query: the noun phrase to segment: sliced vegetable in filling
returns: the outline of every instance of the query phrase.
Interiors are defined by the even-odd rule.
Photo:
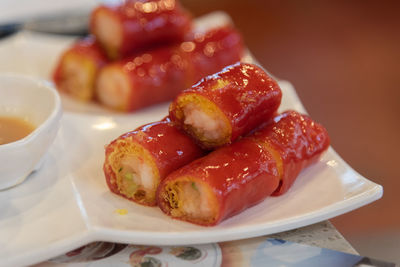
[[[198,181],[194,181],[188,178],[183,178],[167,184],[164,196],[163,197],[165,202],[169,204],[171,215],[174,217],[186,218],[192,220],[208,222],[212,222],[216,220],[216,208],[214,197],[209,191],[210,189],[204,184]]]
[[[187,94],[178,99],[178,106],[175,111],[177,116],[183,123],[183,128],[191,135],[202,142],[205,147],[215,147],[223,144],[229,142],[231,134],[231,127],[227,118],[216,105],[207,99],[199,95],[193,94]]]
[[[123,139],[118,145],[119,149],[114,152],[111,156],[112,167],[115,173],[117,186],[119,193],[128,198],[139,202],[140,203],[155,203],[155,192],[159,182],[159,175],[154,162],[147,151],[139,145],[133,142],[130,143]]]

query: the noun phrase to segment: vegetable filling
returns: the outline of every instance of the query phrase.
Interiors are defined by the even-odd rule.
[[[188,94],[179,98],[176,108],[171,111],[176,113],[174,114],[182,124],[182,127],[195,138],[199,140],[205,148],[213,148],[229,142],[232,131],[230,123],[226,116],[213,102],[202,96],[195,94]]]
[[[129,198],[133,198],[137,200],[143,199],[148,195],[154,198],[155,184],[155,179],[152,174],[151,168],[142,160],[134,156],[127,156],[120,161],[121,167],[119,168],[120,172],[118,173],[119,179],[116,181],[120,181],[118,185],[121,193],[125,195]]]
[[[121,25],[117,18],[112,14],[111,14],[106,11],[100,11],[95,18],[95,28],[94,30],[99,40],[107,51],[109,57],[114,59],[118,57],[118,49],[121,45],[122,41]]]
[[[155,192],[159,183],[159,174],[155,164],[150,154],[144,148],[128,139],[127,140],[121,141],[117,144],[118,147],[110,157],[111,166],[115,176],[118,192],[129,199],[132,199],[140,203],[150,205],[155,205]]]
[[[224,128],[225,124],[220,120],[214,116],[212,116],[204,112],[195,104],[190,103],[183,108],[184,118],[184,124],[189,125],[195,130],[197,134],[202,136],[206,139],[213,140],[218,140],[223,139]]]
[[[196,221],[210,222],[215,220],[216,214],[215,209],[216,207],[212,205],[212,198],[208,192],[208,190],[205,185],[194,181],[185,180],[183,181],[178,181],[171,183],[166,186],[166,190],[164,196],[164,201],[168,204],[172,217],[181,217],[189,220]]]
[[[97,96],[101,103],[105,104],[107,106],[115,109],[124,110],[128,110],[128,104],[129,95],[131,90],[130,83],[127,76],[117,68],[111,67],[105,68],[100,72],[98,79],[96,92]]]
[[[93,97],[94,89],[94,79],[96,72],[94,64],[89,60],[83,57],[78,56],[73,54],[67,54],[63,65],[61,69],[62,77],[60,86],[61,90],[66,92],[83,101],[88,101]]]

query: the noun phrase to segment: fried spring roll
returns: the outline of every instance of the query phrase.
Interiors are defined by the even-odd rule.
[[[209,226],[217,224],[223,220],[236,214],[258,203],[275,192],[280,194],[287,190],[302,169],[316,160],[329,145],[329,138],[325,129],[308,117],[295,112],[288,112],[278,116],[268,125],[261,128],[256,132],[230,145],[217,149],[206,156],[196,160],[168,175],[161,183],[157,192],[157,198],[158,204],[163,212],[177,219],[201,225]]]
[[[320,155],[329,147],[330,139],[326,129],[321,125],[313,121],[309,116],[293,111],[288,111],[275,117],[273,122],[254,134],[254,138],[264,145],[274,157],[279,167],[280,179],[280,184],[273,195],[280,195],[286,192],[291,186],[302,169],[303,169],[319,159]]]
[[[127,112],[137,110],[154,104],[163,102],[173,98],[182,88],[186,82],[186,74],[187,64],[175,50],[167,49],[160,49],[151,52],[136,56],[136,57],[113,63],[103,68],[98,77],[96,92],[98,100],[104,105],[113,109]]]
[[[263,146],[250,139],[244,138],[233,144],[216,150],[204,157],[194,161],[167,176],[159,186],[157,196],[157,202],[163,212],[174,218],[205,226],[215,225],[227,218],[236,214],[249,207],[258,203],[274,192],[279,184],[279,174],[275,160]]]
[[[110,143],[105,150],[105,160],[103,168],[108,186],[112,192],[143,205],[153,206],[156,205],[155,195],[156,189],[161,180],[174,170],[203,155],[204,152],[187,136],[175,128],[167,117],[163,120],[142,126],[131,132],[125,133]]]
[[[154,104],[172,100],[179,92],[195,83],[199,76],[205,76],[214,72],[218,69],[238,61],[241,57],[243,52],[243,45],[239,33],[229,26],[226,26],[209,31],[201,36],[197,34],[192,41],[185,41],[178,45],[161,48],[133,57],[112,63],[102,69],[98,77],[96,92],[100,102],[106,106],[115,109],[123,111],[133,111]],[[212,46],[217,45],[212,53],[205,53],[204,47]]]
[[[93,37],[88,37],[78,41],[63,53],[58,62],[53,75],[53,80],[56,86],[59,90],[64,92],[79,100],[86,101],[93,99],[94,95],[96,78],[99,70],[109,61],[98,45]]]
[[[169,112],[171,120],[196,140],[203,148],[215,148],[232,142],[237,138],[248,133],[268,118],[272,118],[279,106],[281,101],[281,91],[277,83],[260,68],[254,65],[239,62],[203,79],[198,83],[180,93],[170,106]]]
[[[92,12],[90,21],[91,31],[99,41],[111,59],[117,59],[125,57],[131,54],[150,45],[164,43],[183,41],[184,35],[191,29],[191,18],[187,12],[181,7],[177,0],[150,0],[144,1],[128,0],[117,6],[100,6]]]

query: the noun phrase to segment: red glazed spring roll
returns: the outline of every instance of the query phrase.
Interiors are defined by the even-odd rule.
[[[272,123],[260,129],[255,133],[232,144],[218,149],[204,157],[196,160],[189,164],[173,172],[162,181],[157,191],[157,198],[158,204],[163,212],[177,219],[201,225],[212,226],[258,203],[275,192],[283,193],[291,185],[301,169],[315,161],[329,145],[329,138],[325,129],[320,125],[314,122],[308,117],[295,112],[288,112],[276,117]],[[283,166],[280,158],[282,154]],[[290,163],[285,162],[289,158]],[[274,150],[270,149],[274,145]]]
[[[274,193],[274,195],[280,195],[286,192],[294,182],[301,170],[315,162],[325,150],[329,147],[330,139],[326,129],[321,125],[315,122],[309,117],[294,111],[288,111],[275,117],[274,122],[266,126],[254,134],[254,138],[263,144],[275,158],[278,164],[280,172],[280,185]]]
[[[225,68],[221,71],[205,78],[191,88],[181,92],[170,106],[169,112],[171,120],[195,139],[203,148],[215,148],[232,142],[237,138],[248,133],[268,118],[272,118],[279,106],[281,101],[281,91],[277,83],[260,68],[251,64],[237,63]]]
[[[215,225],[223,220],[240,212],[249,207],[258,203],[274,192],[279,184],[279,174],[275,160],[266,149],[255,141],[247,138],[243,139],[229,146],[223,147],[191,163],[172,173],[163,180],[158,189],[157,196],[157,202],[163,212],[174,218],[205,226]]]
[[[56,86],[59,90],[64,92],[79,100],[86,101],[93,99],[94,95],[96,78],[99,70],[108,62],[107,58],[98,45],[93,37],[88,37],[78,41],[71,47],[65,51],[59,60],[53,74],[53,80]]]
[[[144,1],[132,0],[128,0],[117,6],[100,6],[92,12],[90,24],[92,32],[102,45],[111,59],[119,59],[127,56],[150,45],[172,42],[178,42],[183,40],[184,36],[191,28],[191,18],[176,0],[150,0]]]
[[[243,47],[240,36],[232,27],[227,26],[212,30],[203,35],[197,35],[193,41],[185,41],[178,45],[161,48],[133,57],[129,58],[110,64],[102,69],[98,77],[96,92],[100,102],[106,106],[115,109],[123,111],[133,111],[154,104],[172,100],[179,92],[195,83],[198,76],[206,76],[225,66],[233,63],[237,61],[241,58],[243,51]],[[204,48],[209,44],[216,44],[217,47],[212,54],[204,54]]]
[[[158,183],[171,172],[203,155],[203,151],[187,136],[178,130],[173,126],[167,117],[164,120],[148,124],[140,127],[133,131],[120,136],[106,147],[105,154],[105,162],[103,168],[108,186],[112,192],[122,196],[128,199],[144,205],[152,206],[156,205],[155,194]]]

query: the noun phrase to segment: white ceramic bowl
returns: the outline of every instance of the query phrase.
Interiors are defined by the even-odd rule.
[[[18,117],[28,121],[35,126],[35,130],[26,137],[10,143],[0,145],[0,190],[8,188],[18,184],[25,180],[28,175],[33,171],[39,168],[42,158],[54,140],[60,125],[60,119],[62,115],[62,110],[60,98],[57,92],[51,84],[46,81],[14,74],[0,74],[0,116],[14,117]]]

